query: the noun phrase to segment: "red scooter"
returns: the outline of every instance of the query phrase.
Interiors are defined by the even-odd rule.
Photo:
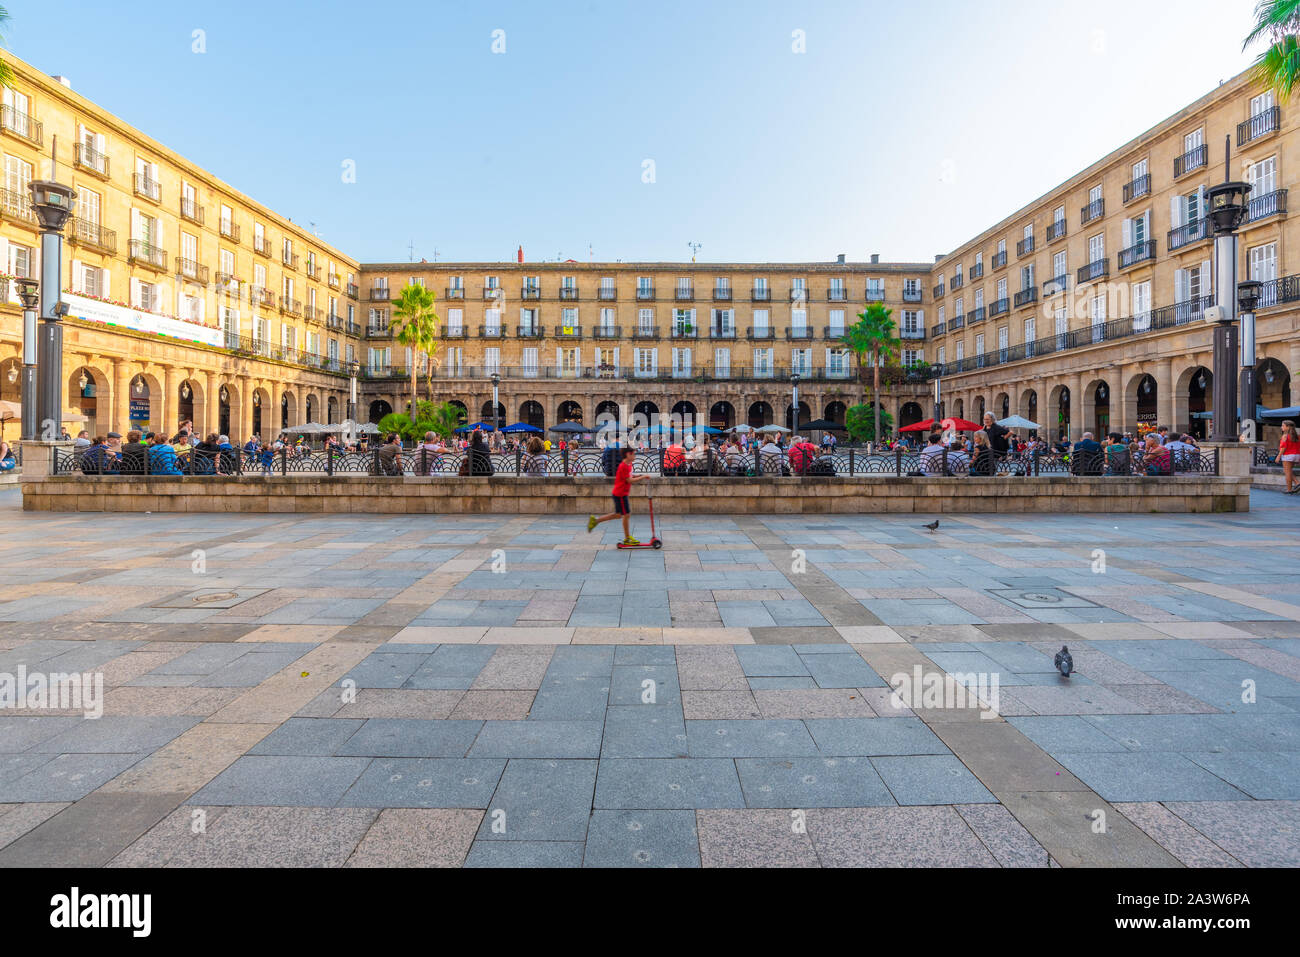
[[[662,549],[662,541],[655,535],[655,524],[652,498],[648,498],[651,529],[651,539],[647,542],[636,544],[627,544],[620,541],[616,546],[621,549],[638,548],[647,548]]]

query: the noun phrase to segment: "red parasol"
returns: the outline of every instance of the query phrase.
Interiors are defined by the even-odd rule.
[[[956,431],[976,431],[982,428],[979,424],[960,418],[946,418],[939,421],[938,428],[942,430],[952,429]],[[935,429],[935,420],[931,418],[899,429],[900,432],[920,432]]]

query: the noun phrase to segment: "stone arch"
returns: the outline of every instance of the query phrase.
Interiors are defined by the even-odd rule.
[[[164,406],[164,389],[162,381],[150,372],[142,370],[131,375],[128,379],[127,388],[129,393],[127,430],[138,430],[144,433],[150,431],[159,431],[163,429]]]
[[[193,422],[193,429],[196,435],[202,431],[207,420],[206,393],[198,375],[180,379],[177,385],[177,395],[171,398],[176,403],[174,421],[165,423],[165,429],[174,431],[182,421],[189,420]]]
[[[575,400],[571,399],[561,402],[557,408],[557,422],[576,422],[581,423],[583,418],[583,410],[581,404]]]
[[[1079,409],[1079,425],[1081,430],[1092,431],[1099,442],[1102,436],[1115,430],[1112,426],[1111,403],[1112,399],[1110,385],[1103,379],[1093,379],[1084,387]]]
[[[963,397],[957,397],[954,402],[954,416],[958,418],[965,418],[965,402]]]
[[[1203,413],[1213,412],[1213,371],[1204,365],[1193,365],[1183,370],[1177,378],[1174,394],[1174,422],[1160,424],[1170,426],[1172,432],[1189,432],[1199,438],[1205,438],[1210,432],[1210,422]]]
[[[1009,417],[1012,413],[1010,397],[1007,392],[1000,392],[995,396],[993,406],[991,410],[995,416],[995,420],[1000,420]]]
[[[392,406],[386,400],[380,399],[376,399],[369,404],[368,413],[368,422],[376,424],[393,411]]]
[[[1038,392],[1032,388],[1026,388],[1021,391],[1016,407],[1016,413],[1025,418],[1043,425],[1036,417],[1039,413]]]
[[[277,433],[290,429],[299,422],[298,413],[298,402],[296,394],[288,388],[282,390],[279,405],[278,415],[274,417],[274,426]]]
[[[828,421],[834,422],[840,425],[844,425],[846,420],[847,408],[844,402],[836,400],[826,404],[824,409],[823,418]]]
[[[747,424],[754,428],[758,428],[773,423],[773,411],[769,403],[761,400],[751,404],[748,411]]]
[[[326,406],[326,424],[335,424],[341,421],[339,417],[339,398],[333,394],[327,397]]]
[[[1043,412],[1044,419],[1042,423],[1047,437],[1053,439],[1069,439],[1072,435],[1076,437],[1082,430],[1078,428],[1077,417],[1074,413],[1074,398],[1067,384],[1059,383],[1050,388],[1046,407]]]
[[[922,409],[919,403],[912,401],[903,403],[900,407],[896,428],[900,429],[921,422],[925,417]]]
[[[1158,405],[1158,384],[1154,376],[1150,373],[1139,371],[1131,376],[1124,390],[1124,409],[1126,418],[1132,417],[1132,421],[1122,423],[1121,430],[1130,431],[1136,436],[1155,428],[1158,424],[1156,420]]]
[[[729,401],[720,401],[712,404],[710,408],[708,425],[724,430],[729,430],[736,425],[736,414],[734,406]]]
[[[309,392],[306,396],[304,401],[305,409],[303,424],[319,422],[320,417],[320,400],[318,395],[313,392]]]
[[[540,429],[545,429],[545,418],[544,407],[538,402],[534,400],[526,400],[519,407],[519,421],[523,422]]]
[[[798,408],[798,419],[800,423],[805,423],[813,420],[812,412],[807,402],[800,400]],[[787,404],[785,415],[785,427],[791,429],[795,428],[794,419],[795,408],[793,404]]]
[[[84,428],[91,438],[104,434],[111,429],[113,401],[110,376],[95,364],[73,365],[67,376],[63,408],[66,413],[78,413],[87,417],[86,423],[69,423],[69,435],[75,436]],[[37,422],[38,436],[42,430],[42,423]],[[84,387],[80,380],[84,376],[86,381]]]
[[[499,401],[496,403],[496,415],[495,420],[493,414],[493,402],[489,399],[482,404],[481,411],[480,420],[490,425],[498,426],[504,426],[510,424],[506,417],[507,414],[505,405]]]
[[[246,437],[239,435],[243,420],[243,397],[235,381],[221,382],[217,387],[217,430],[219,434],[224,434],[232,440],[232,444],[239,444],[239,440],[246,440]]]
[[[1292,406],[1291,375],[1284,363],[1274,357],[1266,357],[1257,364],[1256,385],[1257,397],[1256,402],[1270,409],[1284,408]]]

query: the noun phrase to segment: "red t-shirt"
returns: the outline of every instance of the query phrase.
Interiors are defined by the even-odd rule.
[[[612,492],[616,496],[626,496],[630,494],[631,480],[633,469],[631,461],[624,461],[618,467]]]
[[[1300,440],[1288,438],[1284,433],[1281,439],[1279,449],[1280,455],[1300,454]]]

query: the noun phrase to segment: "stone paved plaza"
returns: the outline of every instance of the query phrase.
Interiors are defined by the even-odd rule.
[[[933,516],[693,516],[662,519],[663,550],[616,551],[613,522],[588,535],[580,518],[537,516],[126,515],[25,513],[16,489],[0,491],[0,673],[103,673],[103,717],[89,721],[79,710],[0,709],[0,865],[631,866],[1260,866],[1300,864],[1300,554],[1293,497],[1257,490],[1248,515],[944,516],[933,534],[921,526]],[[886,681],[919,667],[922,674],[996,675],[999,693],[964,708],[926,700],[897,708]],[[1078,673],[1066,680],[1052,666],[1061,644],[1069,644]]]

